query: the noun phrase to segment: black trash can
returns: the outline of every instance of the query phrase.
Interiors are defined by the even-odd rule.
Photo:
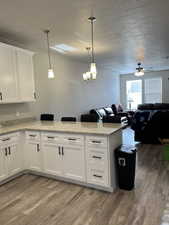
[[[135,176],[136,158],[136,148],[132,146],[121,146],[121,147],[115,150],[116,169],[117,177],[117,181],[120,189],[128,190],[132,190],[134,188],[135,180]]]

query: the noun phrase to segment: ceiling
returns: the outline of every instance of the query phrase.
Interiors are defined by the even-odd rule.
[[[123,74],[133,72],[138,61],[142,62],[144,67],[148,70],[169,70],[169,1],[165,0],[161,1],[157,0],[11,0],[1,0],[0,15],[0,40],[22,47],[30,49],[37,52],[45,51],[46,47],[45,37],[42,31],[47,28],[51,30],[50,37],[51,41],[51,45],[60,44],[66,44],[76,48],[77,50],[66,55],[75,59],[86,62],[88,60],[85,48],[90,45],[90,24],[87,19],[92,13],[97,19],[95,23],[94,30],[96,61],[105,68],[110,68],[113,72]]]

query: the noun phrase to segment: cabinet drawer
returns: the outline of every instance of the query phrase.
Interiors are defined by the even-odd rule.
[[[94,167],[98,169],[100,169],[98,168],[107,169],[108,165],[107,152],[101,152],[93,150],[87,152],[87,157],[88,167]]]
[[[0,139],[0,143],[3,144],[8,144],[12,142],[13,143],[18,141],[19,139],[19,135],[21,134],[17,133],[12,133],[14,134],[5,135],[1,136]]]
[[[64,135],[62,138],[62,140],[65,145],[80,146],[84,145],[84,137],[80,135]]]
[[[43,142],[48,143],[55,143],[53,144],[58,143],[59,143],[61,139],[61,136],[59,134],[55,133],[49,133],[51,132],[47,133],[42,133],[41,137]]]
[[[40,132],[32,131],[26,131],[26,138],[27,140],[36,141],[40,141]]]
[[[108,145],[107,141],[107,137],[103,137],[91,136],[87,136],[86,139],[86,144],[88,147],[97,148],[107,148]]]
[[[88,168],[87,178],[87,182],[92,184],[104,186],[109,186],[108,178],[108,174],[107,171],[103,170],[96,169],[94,168],[90,168],[89,170]]]

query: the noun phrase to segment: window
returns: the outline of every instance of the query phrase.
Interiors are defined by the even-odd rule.
[[[161,103],[162,101],[162,78],[153,78],[151,79],[145,79],[145,85],[144,98],[144,102],[147,103]]]
[[[126,82],[127,100],[126,98],[127,102],[127,109],[134,110],[132,109],[137,109],[138,104],[141,104],[142,102],[142,80],[130,80],[132,81],[128,81]]]

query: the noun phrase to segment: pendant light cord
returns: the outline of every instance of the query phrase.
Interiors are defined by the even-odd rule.
[[[94,32],[93,23],[93,19],[91,19],[91,29],[92,43],[92,62],[93,64],[95,60],[94,57]]]
[[[91,56],[90,52],[91,48],[90,47],[86,47],[86,49],[88,53],[89,59],[89,63],[91,63]]]
[[[51,31],[47,30],[45,31],[47,36],[47,41],[48,53],[49,65],[49,69],[51,69],[52,68],[51,63],[50,51],[49,40],[49,32]]]

